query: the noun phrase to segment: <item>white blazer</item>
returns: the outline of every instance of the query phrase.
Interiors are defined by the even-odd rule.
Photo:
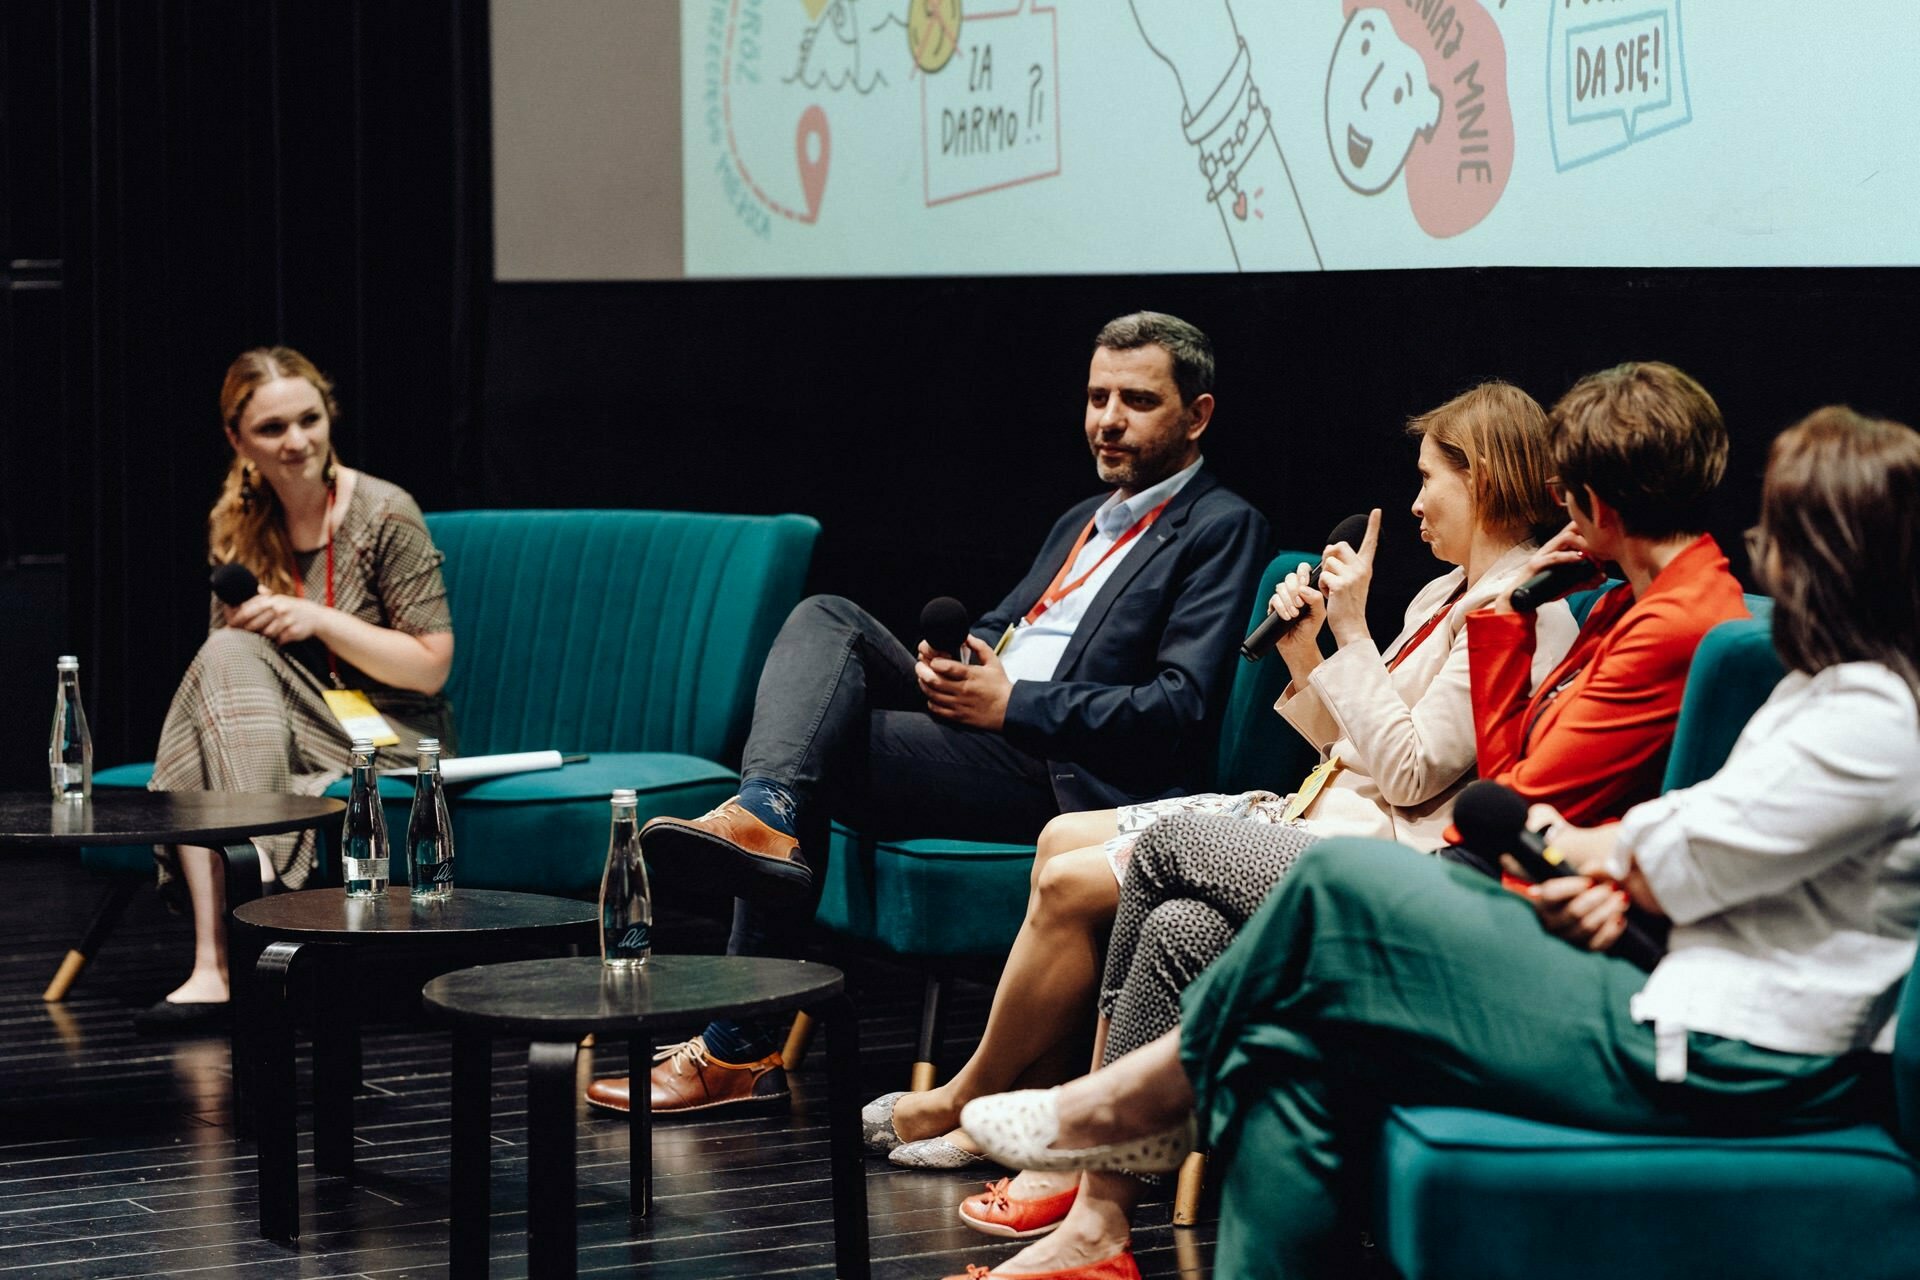
[[[1410,602],[1400,634],[1384,653],[1369,640],[1343,646],[1313,671],[1304,690],[1290,683],[1275,708],[1323,757],[1338,756],[1342,767],[1304,815],[1311,827],[1324,834],[1354,834],[1393,839],[1427,852],[1443,844],[1457,793],[1475,777],[1476,737],[1471,703],[1466,615],[1491,604],[1513,584],[1536,545],[1530,542],[1509,549],[1448,611],[1444,621],[1391,672],[1386,661],[1459,590],[1466,573],[1460,567],[1426,585]],[[1566,603],[1557,601],[1538,610],[1532,676],[1535,687],[1564,657],[1579,632]]]

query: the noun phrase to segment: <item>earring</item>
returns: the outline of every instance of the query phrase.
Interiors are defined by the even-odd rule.
[[[328,459],[323,470],[323,480],[329,490],[336,489],[338,476],[338,468],[336,456],[330,445]]]
[[[242,463],[240,474],[239,496],[243,511],[252,512],[260,496],[258,485],[258,473],[251,462]]]

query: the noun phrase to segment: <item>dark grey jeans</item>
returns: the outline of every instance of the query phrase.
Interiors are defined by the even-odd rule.
[[[1031,842],[1057,810],[1045,761],[1012,747],[999,733],[950,725],[929,715],[914,677],[914,654],[867,612],[841,597],[816,596],[800,602],[783,626],[763,668],[741,774],[780,782],[797,798],[800,846],[819,883],[825,869],[831,820],[839,819],[869,835]],[[739,901],[728,954],[794,954],[813,913],[813,902],[766,903]]]

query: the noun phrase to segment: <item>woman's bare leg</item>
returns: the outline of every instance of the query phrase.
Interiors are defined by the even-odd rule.
[[[952,1080],[932,1090],[900,1098],[893,1111],[894,1132],[907,1141],[949,1133],[957,1124],[959,1109],[974,1097],[1005,1090],[1017,1080],[1036,1085],[1058,1081],[1034,1079],[1030,1069],[1083,1022],[1097,992],[1101,944],[1118,905],[1118,887],[1102,848],[1096,845],[1038,858],[1027,916],[1013,945],[995,995],[980,1045]],[[1083,832],[1092,824],[1075,824]]]
[[[190,897],[195,946],[193,968],[187,980],[165,997],[169,1002],[219,1002],[229,1000],[230,994],[227,958],[225,856],[207,847],[183,845],[178,847],[180,871]]]
[[[1180,1038],[1177,1029],[1116,1060],[1113,1064],[1064,1085],[1055,1097],[1060,1129],[1053,1145],[1065,1148],[1090,1146],[1144,1135],[1177,1125],[1192,1109],[1195,1097],[1179,1056]],[[1129,1175],[1091,1170],[1082,1175],[1080,1194],[1057,1229],[993,1268],[994,1274],[1018,1275],[1087,1265],[1117,1254],[1130,1240],[1131,1215],[1146,1187]],[[1024,1172],[1022,1179],[1040,1176]]]
[[[1009,1184],[1008,1194],[1015,1199],[1039,1199],[1059,1194],[1081,1178],[1073,1172],[1024,1170],[1017,1173]],[[1107,1016],[1102,1013],[1096,1021],[1090,1070],[1098,1070],[1102,1064],[1110,1024]],[[977,1150],[976,1145],[964,1137],[964,1130],[956,1130],[948,1139],[971,1150]],[[1019,1080],[1015,1087],[1036,1087]]]
[[[1058,854],[1103,844],[1118,833],[1118,815],[1116,809],[1064,813],[1049,821],[1037,840],[1034,879],[1036,885],[1039,871],[1049,860]]]
[[[1052,1177],[1081,1178],[1080,1192],[1064,1219],[1053,1232],[1039,1239],[1009,1259],[992,1266],[994,1276],[1055,1271],[1092,1264],[1119,1253],[1130,1241],[1131,1215],[1147,1188],[1134,1177],[1119,1173],[1091,1171],[1080,1175],[1047,1175]]]

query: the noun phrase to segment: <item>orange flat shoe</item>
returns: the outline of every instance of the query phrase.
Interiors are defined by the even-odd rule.
[[[1081,1267],[1015,1276],[1006,1276],[987,1267],[969,1264],[964,1273],[947,1277],[944,1280],[1143,1280],[1129,1247],[1106,1259]]]
[[[1077,1198],[1078,1184],[1052,1196],[1021,1199],[1009,1195],[1011,1179],[1003,1177],[996,1182],[987,1184],[985,1191],[966,1198],[957,1210],[965,1225],[985,1234],[1002,1238],[1029,1239],[1052,1232],[1065,1217]]]

